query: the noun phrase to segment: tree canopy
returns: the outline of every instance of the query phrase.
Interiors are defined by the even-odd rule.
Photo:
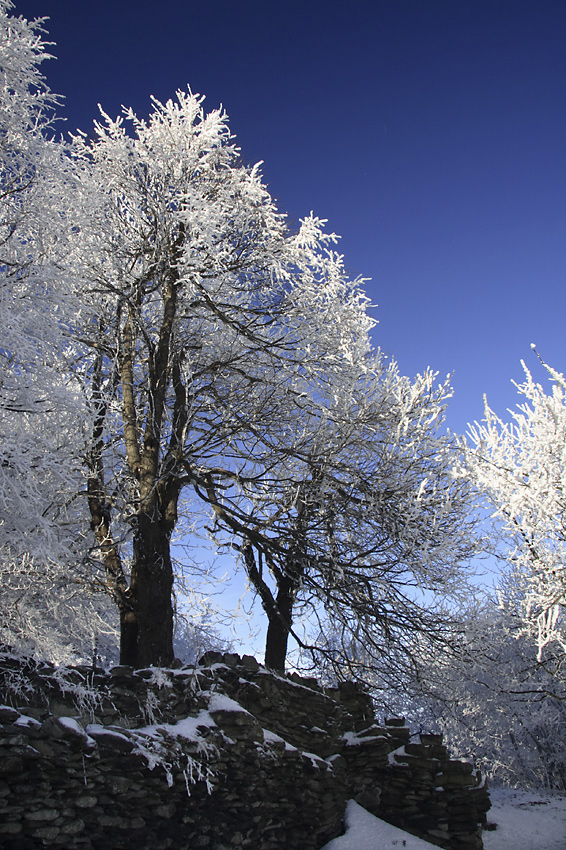
[[[493,533],[497,553],[508,562],[505,590],[506,599],[513,602],[523,633],[535,641],[539,661],[556,666],[557,675],[563,666],[566,650],[566,383],[564,375],[541,361],[552,384],[551,393],[535,382],[527,366],[522,362],[526,380],[516,388],[524,400],[512,413],[512,423],[505,423],[485,402],[485,420],[471,429],[472,447],[469,457],[473,473],[492,507]]]
[[[76,656],[77,647],[88,647],[94,631],[113,640],[115,631],[111,613],[100,594],[93,593],[86,557],[86,514],[79,495],[83,487],[82,466],[76,450],[85,410],[78,387],[65,369],[68,318],[75,310],[60,260],[68,253],[67,229],[51,205],[65,179],[64,146],[52,140],[52,122],[58,99],[46,85],[39,66],[50,57],[42,37],[42,20],[32,23],[9,14],[14,5],[8,0],[0,1],[0,582],[2,590],[2,639],[67,660]]]
[[[244,568],[269,618],[268,663],[283,668],[294,621],[308,609],[319,624],[328,616],[336,626],[384,651],[413,629],[440,634],[444,598],[461,588],[464,565],[473,547],[469,484],[458,472],[458,443],[440,432],[448,390],[429,372],[410,381],[370,343],[373,325],[361,279],[350,280],[324,221],[310,214],[292,231],[262,182],[259,167],[244,165],[221,109],[205,114],[201,97],[185,90],[163,105],[154,99],[149,117],[140,120],[130,109],[114,120],[103,113],[92,134],[54,142],[47,130],[55,101],[37,70],[46,55],[37,25],[7,16],[11,4],[3,3],[3,38],[13,73],[4,88],[11,123],[4,166],[5,209],[4,295],[12,340],[4,348],[4,387],[10,383],[19,408],[5,404],[5,468],[35,512],[33,548],[26,527],[14,549],[19,518],[14,499],[6,497],[4,527],[15,557],[47,575],[54,571],[90,598],[113,600],[119,612],[122,662],[138,666],[173,662],[174,582],[171,541],[181,518],[191,511],[220,547],[229,547]],[[27,452],[38,410],[42,418],[42,440]]]
[[[24,582],[36,571],[61,575],[93,598],[114,600],[120,616],[121,661],[135,666],[173,662],[174,580],[170,543],[182,514],[192,510],[222,548],[228,546],[245,568],[269,618],[267,663],[283,668],[295,616],[308,608],[319,622],[324,611],[344,628],[383,647],[410,629],[430,630],[439,618],[418,595],[441,595],[455,591],[471,547],[468,485],[457,473],[457,444],[438,433],[448,392],[430,372],[410,382],[370,344],[371,319],[362,279],[350,280],[323,221],[311,214],[293,232],[263,184],[258,166],[244,166],[221,109],[205,114],[201,97],[185,90],[164,105],[153,99],[150,117],[141,120],[130,109],[115,120],[103,113],[90,137],[80,133],[67,142],[49,139],[50,109],[57,104],[37,70],[46,55],[39,25],[7,16],[11,3],[3,2],[6,144],[3,164],[4,300],[9,329],[3,351],[4,466],[6,477],[3,525],[15,559],[27,564]],[[34,509],[18,546],[18,498]],[[41,416],[41,439],[30,452],[25,445],[35,438],[37,416]],[[29,546],[31,526],[38,543]]]

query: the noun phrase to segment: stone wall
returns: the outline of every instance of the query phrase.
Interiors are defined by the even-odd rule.
[[[353,798],[372,813],[450,850],[481,850],[481,829],[489,803],[488,792],[470,763],[450,760],[440,736],[421,736],[420,743],[411,743],[409,729],[395,719],[376,725],[371,699],[351,682],[334,689],[322,689],[315,680],[273,674],[248,656],[208,653],[197,667],[168,670],[116,668],[105,674],[84,668],[57,670],[50,665],[24,662],[4,652],[1,661],[0,707],[0,845],[8,850],[26,850],[41,846],[95,850],[159,848],[222,850],[250,847],[254,850],[317,850],[342,831],[341,823],[347,799]]]

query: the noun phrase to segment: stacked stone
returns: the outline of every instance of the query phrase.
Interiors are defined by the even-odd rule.
[[[349,715],[351,728],[358,732],[365,730],[374,723],[375,717],[375,713],[371,697],[362,689],[358,683],[349,681],[339,683],[338,688],[326,688],[324,692],[343,707]]]
[[[219,666],[213,671],[217,681],[222,681],[223,691],[256,717],[265,728],[279,735],[296,748],[326,758],[338,751],[344,732],[352,726],[353,720],[346,708],[326,693],[314,679],[304,679],[295,674],[288,677],[269,672],[255,663],[257,669],[252,669],[251,661],[247,659],[246,677],[235,671],[226,670]]]
[[[340,832],[340,820],[347,798],[346,779],[325,760],[307,756],[279,739],[265,741],[262,728],[252,716],[243,712],[211,711],[217,727],[200,730],[215,749],[202,765],[203,773],[209,768],[209,789],[203,779],[188,786],[183,764],[171,764],[169,784],[162,768],[149,769],[145,757],[136,751],[131,730],[113,726],[89,738],[78,723],[69,726],[68,718],[47,717],[43,722],[31,723],[29,707],[25,721],[18,711],[4,708],[0,720],[0,845],[7,850],[28,850],[44,846],[93,850],[137,850],[141,847],[222,850],[245,847],[273,850],[287,848],[315,850]]]
[[[341,817],[348,797],[344,770],[312,752],[335,750],[321,727],[309,740],[309,725],[315,720],[322,724],[334,708],[334,739],[341,734],[345,712],[328,698],[282,677],[270,675],[250,658],[226,654],[209,666],[170,671],[137,670],[119,666],[93,680],[92,672],[78,667],[56,680],[49,665],[28,665],[24,672],[12,658],[4,669],[24,676],[28,698],[19,702],[7,681],[3,699],[16,701],[16,708],[5,708],[0,716],[0,751],[8,756],[0,759],[0,846],[10,850],[25,850],[38,846],[81,847],[96,850],[150,847],[209,848],[213,850],[252,846],[261,850],[281,850],[288,847],[315,850],[340,832]],[[261,722],[245,710],[211,709],[208,713],[217,726],[198,730],[212,748],[201,764],[210,784],[201,779],[188,787],[178,740],[171,742],[171,788],[161,767],[149,771],[146,757],[136,751],[135,731],[150,723],[173,724],[208,708],[212,692],[233,697],[248,696],[248,703],[263,710]],[[183,752],[196,758],[195,745],[182,740]],[[265,714],[270,716],[273,728],[264,734]],[[88,723],[100,724],[98,730],[84,731]],[[314,745],[303,751],[302,740]]]
[[[347,683],[336,689],[324,689],[314,680],[278,675],[261,667],[252,657],[209,653],[197,667],[169,670],[115,668],[108,674],[81,668],[59,672],[49,665],[26,663],[4,654],[0,701],[12,704],[0,709],[0,845],[7,850],[25,850],[47,846],[93,850],[127,850],[139,847],[218,850],[249,847],[267,850],[316,850],[339,833],[347,799],[353,798],[374,814],[452,850],[477,850],[479,824],[488,806],[487,794],[468,764],[450,761],[441,740],[422,736],[420,744],[409,744],[410,732],[400,718],[376,725],[370,699],[359,687]],[[158,760],[139,743],[143,727],[176,723],[188,717],[204,718],[198,727],[199,741],[177,737],[165,728],[157,732]]]
[[[392,749],[392,740],[385,728],[372,724],[371,726],[354,734],[348,732],[344,737],[341,750],[341,757],[344,761],[352,798],[368,811],[377,816],[380,812],[381,778],[384,774],[388,763],[388,756]]]
[[[407,743],[401,749],[394,752],[389,765],[380,779],[383,788],[379,811],[380,816],[389,822],[417,835],[424,837],[433,844],[454,850],[482,850],[481,829],[486,820],[485,816],[490,804],[486,786],[482,782],[480,773],[475,771],[471,763],[450,759],[441,735],[421,734],[419,743]]]

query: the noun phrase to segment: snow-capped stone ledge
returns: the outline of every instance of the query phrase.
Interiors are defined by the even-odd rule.
[[[420,743],[411,743],[409,730],[396,718],[377,725],[370,698],[351,682],[326,690],[311,679],[273,674],[246,655],[208,653],[197,667],[171,670],[115,668],[107,674],[83,668],[60,670],[0,651],[0,757],[0,845],[7,850],[25,850],[44,846],[90,850],[138,850],[142,847],[217,850],[241,847],[256,850],[317,850],[340,833],[347,800],[351,798],[377,816],[450,850],[481,850],[481,826],[489,805],[487,791],[470,763],[451,761],[440,736],[421,736]]]

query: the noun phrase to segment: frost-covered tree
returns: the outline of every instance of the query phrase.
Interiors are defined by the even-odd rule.
[[[544,786],[562,792],[566,789],[566,759],[563,743],[566,732],[566,688],[556,678],[553,668],[538,662],[536,642],[523,632],[521,620],[513,606],[500,593],[497,599],[486,598],[463,617],[452,652],[420,655],[419,676],[406,676],[399,691],[376,692],[376,697],[388,703],[388,709],[405,714],[416,728],[438,728],[448,735],[451,748],[460,756],[473,757],[493,780],[516,786],[531,787]],[[376,689],[384,684],[376,677]]]
[[[435,377],[430,371],[412,381],[399,375],[397,366],[377,352],[343,366],[340,380],[318,395],[317,420],[306,430],[304,417],[297,422],[294,452],[282,453],[267,485],[258,491],[253,482],[240,481],[216,500],[216,536],[224,529],[234,534],[250,581],[268,617],[266,664],[284,669],[289,634],[317,660],[362,676],[379,660],[410,656],[418,633],[432,645],[443,642],[448,631],[448,599],[455,600],[466,594],[466,564],[474,548],[470,484],[460,472],[460,449],[453,437],[440,433],[446,401],[450,395],[449,385],[435,386]]]
[[[544,785],[562,791],[566,786],[566,763],[563,744],[566,727],[566,679],[564,675],[566,640],[564,617],[566,601],[565,564],[566,546],[565,505],[566,417],[564,376],[543,363],[553,385],[550,392],[535,381],[524,363],[526,381],[516,386],[524,401],[511,414],[511,423],[501,420],[486,403],[484,421],[470,429],[471,443],[466,452],[467,469],[491,508],[491,525],[482,545],[504,565],[495,591],[467,616],[463,615],[454,652],[426,656],[417,643],[418,676],[406,676],[403,697],[396,695],[398,706],[405,700],[407,714],[425,724],[436,718],[459,753],[474,754],[493,777],[517,785]]]
[[[39,67],[44,60],[52,58],[46,49],[47,45],[42,38],[44,19],[30,22],[23,18],[10,15],[15,5],[9,0],[0,0],[0,27],[1,31],[0,52],[0,153],[2,168],[0,180],[0,198],[2,202],[2,244],[4,245],[17,228],[20,220],[25,216],[27,191],[34,183],[34,179],[42,168],[42,161],[45,153],[43,132],[50,124],[57,98],[48,88]]]
[[[347,634],[371,642],[377,652],[413,628],[427,631],[439,623],[422,599],[455,588],[469,543],[466,482],[453,473],[456,457],[451,439],[436,435],[447,388],[434,389],[430,373],[409,383],[372,351],[368,334],[372,325],[360,281],[350,281],[321,220],[309,215],[293,233],[262,183],[258,167],[244,167],[222,111],[205,114],[200,97],[179,91],[176,102],[157,103],[145,122],[128,110],[119,120],[103,115],[91,139],[79,134],[68,146],[46,139],[50,96],[36,68],[45,56],[37,25],[4,15],[6,68],[11,69],[4,91],[10,125],[4,156],[2,295],[7,320],[2,352],[2,428],[15,438],[4,443],[4,532],[25,571],[16,593],[26,586],[29,565],[57,565],[64,586],[95,588],[115,601],[119,612],[122,662],[138,666],[173,661],[174,577],[170,545],[176,531],[207,523],[221,544],[236,546],[270,619],[268,663],[282,667],[297,604],[309,606],[316,617],[327,611]],[[19,533],[24,548],[13,547]]]
[[[242,166],[223,112],[204,113],[200,97],[180,91],[177,102],[156,103],[147,122],[128,112],[116,122],[104,115],[93,140],[76,137],[71,157],[75,186],[72,198],[65,198],[65,215],[73,219],[75,239],[65,271],[72,274],[81,306],[72,330],[74,377],[81,386],[89,409],[90,432],[86,436],[84,459],[88,471],[87,494],[93,532],[109,588],[121,613],[121,661],[135,665],[171,662],[173,655],[173,571],[169,546],[182,508],[198,517],[222,500],[226,487],[246,487],[260,493],[270,486],[276,465],[304,445],[320,417],[320,394],[339,384],[342,366],[364,356],[368,349],[366,301],[357,281],[349,281],[321,221],[311,216],[303,221],[297,233],[290,232],[262,183],[258,169]],[[188,491],[199,496],[188,504]]]
[[[473,755],[493,778],[515,785],[544,786],[563,791],[566,786],[566,763],[563,744],[566,726],[566,681],[564,675],[565,538],[564,509],[566,442],[565,378],[543,363],[553,384],[551,392],[544,390],[523,363],[527,380],[516,387],[525,400],[512,414],[512,423],[503,422],[486,403],[484,421],[471,429],[471,444],[464,453],[468,477],[487,500],[491,513],[491,527],[479,545],[499,558],[504,568],[496,588],[472,608],[460,614],[458,623],[447,627],[452,636],[434,653],[415,631],[412,652],[413,664],[390,669],[379,663],[371,683],[377,701],[391,711],[405,714],[416,728],[437,725],[450,736],[451,747],[461,755]]]
[[[60,259],[68,247],[65,229],[54,213],[52,198],[64,195],[63,147],[49,138],[57,98],[48,90],[39,67],[49,56],[42,38],[42,21],[31,22],[10,15],[12,2],[0,0],[0,583],[1,604],[0,640],[30,648],[59,661],[91,653],[93,636],[113,630],[100,594],[93,594],[90,572],[84,561],[85,512],[76,496],[82,487],[81,461],[76,452],[77,430],[85,412],[78,386],[73,384],[65,361],[66,327],[75,307],[69,303],[68,284],[60,276]]]
[[[41,38],[41,22],[32,23],[9,15],[13,5],[9,0],[0,0],[0,327],[1,335],[0,358],[0,412],[16,421],[19,413],[31,415],[45,408],[42,380],[48,371],[45,367],[46,334],[43,324],[50,306],[49,295],[37,280],[44,253],[41,237],[40,209],[43,177],[49,167],[50,147],[42,134],[49,125],[55,99],[46,86],[38,67],[49,55]],[[12,428],[4,427],[4,432],[7,437]]]
[[[513,580],[505,592],[507,604],[513,602],[524,632],[536,642],[539,662],[553,662],[558,676],[566,650],[566,383],[563,374],[543,363],[552,383],[551,393],[537,383],[523,362],[526,380],[516,388],[525,401],[512,412],[512,423],[507,423],[498,417],[486,403],[484,422],[471,429],[472,448],[469,454],[470,467],[493,509],[493,537],[500,544],[497,553],[506,559]]]

